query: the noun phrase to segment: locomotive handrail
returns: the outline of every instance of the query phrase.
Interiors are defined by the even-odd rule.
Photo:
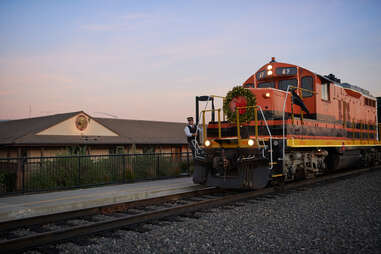
[[[259,105],[254,105],[256,106],[237,107],[236,109],[237,123],[237,136],[238,140],[240,140],[240,136],[239,129],[240,129],[239,124],[239,109],[243,109],[254,108],[255,126],[255,133],[257,145],[259,146],[258,137],[258,109],[260,110],[262,117],[264,121],[269,135],[270,155],[270,169],[274,168],[273,167],[273,156],[272,151],[273,153],[272,146],[272,136],[262,109]]]
[[[237,129],[237,137],[239,141],[241,139],[240,132],[240,128],[239,113],[239,109],[245,109],[254,108],[254,112],[255,128],[255,132],[256,140],[258,140],[258,113],[257,108],[259,108],[261,107],[256,105],[254,106],[236,107],[236,111]],[[265,120],[264,116],[263,116],[264,120]],[[262,116],[263,114],[263,112],[262,112]],[[267,126],[267,121],[266,124]],[[262,108],[261,110],[262,111]]]
[[[290,85],[288,87],[298,90],[305,91],[309,92],[313,94],[313,93],[317,93],[315,91],[303,88]],[[301,112],[301,119],[303,125],[304,116],[303,111],[303,110]],[[294,114],[292,109],[292,124],[294,124]],[[300,97],[303,101],[303,93],[302,94],[301,92]],[[289,89],[287,89],[287,94],[289,91]]]
[[[221,132],[221,115],[220,117],[221,112],[221,108],[217,108],[219,109],[203,110],[202,112],[203,128],[203,141],[207,140],[206,139],[206,132],[205,117],[205,113],[208,112],[218,111],[218,137],[220,138],[222,137]]]
[[[217,98],[223,99],[222,100],[222,101],[224,105],[225,99],[227,97],[216,95],[210,95],[210,97]],[[223,114],[223,121],[225,121],[225,114]]]
[[[293,88],[302,90],[306,90],[313,93],[317,93],[308,89],[300,88],[294,86],[290,85],[287,87],[286,94],[283,105],[282,120],[282,158],[283,170],[285,167],[285,109],[288,96],[290,88]],[[302,117],[303,115],[303,111],[301,115]]]
[[[264,121],[270,137],[271,139],[271,133],[264,115],[262,108],[258,105],[254,106],[238,107],[236,108],[237,116],[237,137],[239,140],[241,139],[240,132],[239,109],[244,109],[253,108],[257,109],[253,111],[256,113],[254,114],[255,120],[255,136],[257,140],[258,138],[258,108],[261,112],[261,114]],[[201,111],[202,115],[203,126],[203,138],[205,141],[207,137],[206,134],[205,112],[211,112],[218,111],[218,138],[222,138],[221,129],[222,129],[221,124],[221,114],[222,108],[217,108],[219,109],[213,109],[205,110]]]

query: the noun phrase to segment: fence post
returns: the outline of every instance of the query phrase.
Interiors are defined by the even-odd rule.
[[[159,177],[159,173],[160,163],[160,154],[157,154],[157,158],[156,171],[156,177]]]
[[[25,190],[25,163],[27,159],[28,158],[24,157],[22,159],[22,191],[24,194]]]
[[[78,155],[78,186],[82,185],[81,184],[81,166],[80,161],[81,157],[82,156]]]
[[[122,171],[123,169],[122,173],[123,177],[123,182],[126,182],[127,181],[126,176],[126,166],[125,155],[121,155],[122,157],[122,164],[123,168]]]

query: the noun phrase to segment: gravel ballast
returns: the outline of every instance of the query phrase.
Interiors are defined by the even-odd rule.
[[[230,206],[211,209],[207,213],[199,212],[193,215],[198,218],[176,217],[174,221],[161,221],[157,223],[141,225],[145,230],[138,232],[120,229],[109,235],[88,237],[88,243],[81,246],[71,243],[64,243],[56,246],[60,253],[357,253],[381,253],[381,170],[375,170],[361,175],[329,183],[322,184],[268,198],[246,202],[240,202],[238,206]]]

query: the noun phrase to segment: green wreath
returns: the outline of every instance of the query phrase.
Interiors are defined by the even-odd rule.
[[[254,94],[248,89],[246,89],[242,86],[235,86],[232,90],[228,92],[225,98],[223,105],[223,110],[227,117],[227,120],[231,122],[235,122],[237,118],[236,117],[236,112],[235,107],[241,107],[252,106],[256,105],[256,98]],[[250,108],[248,109],[239,109],[239,116],[240,122],[246,122],[254,120],[254,108]]]

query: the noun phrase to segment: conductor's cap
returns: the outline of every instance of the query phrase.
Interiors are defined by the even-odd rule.
[[[188,122],[189,121],[193,121],[193,117],[187,117]]]

